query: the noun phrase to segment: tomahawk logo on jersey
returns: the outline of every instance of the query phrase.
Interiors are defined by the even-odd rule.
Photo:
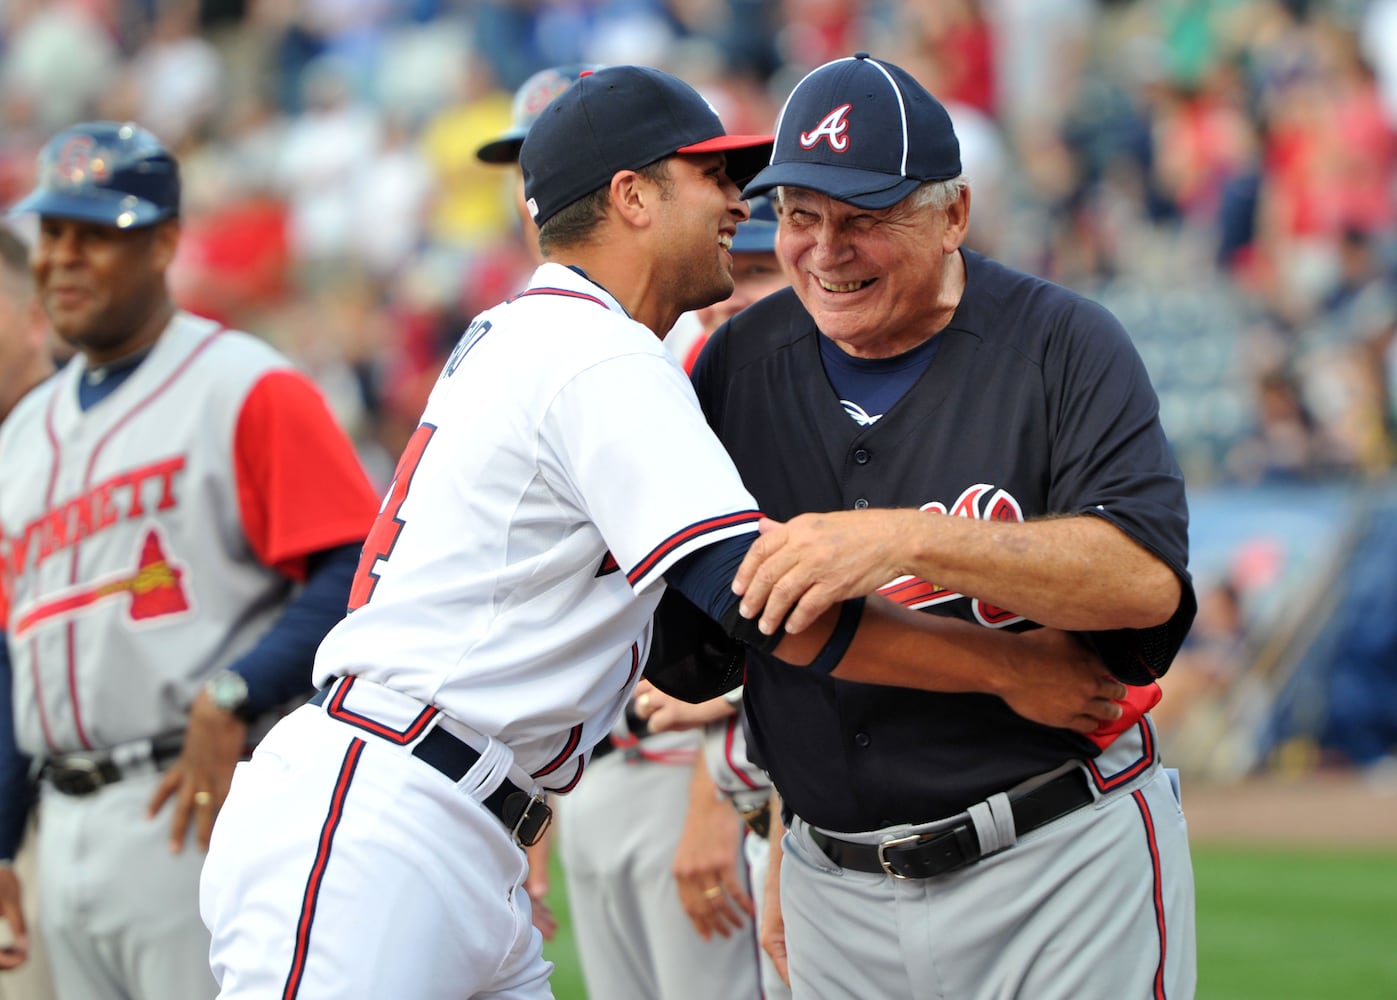
[[[191,600],[184,582],[187,569],[168,557],[158,529],[153,524],[145,533],[132,569],[101,578],[86,584],[48,595],[27,608],[17,610],[11,630],[16,639],[25,636],[29,630],[47,621],[63,620],[101,602],[129,596],[127,611],[129,621],[135,623],[191,611]]]
[[[932,513],[975,519],[1020,522],[1024,520],[1021,505],[1007,490],[982,483],[966,488],[949,508],[939,500],[925,503],[918,509]],[[963,595],[910,574],[893,580],[879,588],[879,594],[915,610],[963,599]],[[976,621],[987,627],[1000,628],[1026,620],[1022,616],[974,598],[970,604]]]

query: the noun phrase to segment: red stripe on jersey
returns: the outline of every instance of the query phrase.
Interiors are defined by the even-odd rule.
[[[582,724],[573,727],[569,732],[568,738],[562,750],[550,761],[537,771],[533,772],[530,776],[536,779],[554,772],[568,760],[580,744],[582,733]]]
[[[364,740],[353,738],[343,761],[332,795],[330,807],[321,831],[317,851],[306,886],[294,941],[293,955],[281,1000],[293,1000],[297,995],[303,979],[311,931],[320,891],[330,856],[336,831],[342,818],[348,790],[365,745]]]
[[[671,536],[654,549],[633,569],[627,575],[627,579],[633,586],[667,556],[681,546],[703,535],[735,525],[757,522],[763,515],[755,510],[738,512],[699,522],[689,526]]]
[[[420,736],[430,723],[440,712],[435,706],[428,706],[401,732],[372,719],[344,708],[343,704],[350,688],[356,679],[352,674],[341,682],[326,707],[327,714],[338,720],[357,727],[399,745],[405,745]]]
[[[539,295],[553,295],[589,301],[605,308],[609,308],[605,302],[595,296],[586,293],[553,287],[540,287],[526,290],[507,301],[512,302],[524,297]]]
[[[1159,960],[1154,974],[1152,997],[1156,1000],[1165,1000],[1165,962],[1167,951],[1167,936],[1163,897],[1160,855],[1153,818],[1142,790],[1135,790],[1132,796],[1140,812],[1145,831],[1148,851],[1151,860],[1153,884],[1152,898],[1155,914],[1159,945]]]
[[[581,757],[577,759],[575,772],[573,776],[568,782],[561,786],[550,788],[547,790],[560,794],[565,794],[571,791],[579,782],[584,770],[584,763]]]
[[[629,688],[634,681],[641,664],[638,643],[633,643],[631,647],[631,657],[632,661],[630,671],[626,683],[624,687]]]
[[[1156,750],[1153,740],[1153,730],[1142,718],[1137,724],[1142,746],[1142,756],[1120,771],[1108,776],[1102,773],[1095,760],[1087,760],[1087,766],[1099,790],[1104,793],[1132,780],[1149,767],[1155,759]]]
[[[41,696],[42,686],[40,682],[40,672],[38,662],[38,643],[30,643],[31,652],[30,663],[31,678],[36,694],[36,699],[42,731],[46,746],[52,751],[56,751],[57,747],[46,711],[45,701]]]

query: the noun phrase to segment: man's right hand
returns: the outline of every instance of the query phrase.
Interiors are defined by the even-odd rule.
[[[0,946],[0,971],[17,968],[27,960],[28,954],[27,928],[22,911],[22,893],[18,878],[12,866],[8,863],[0,865],[0,924],[4,925],[0,931],[7,930],[6,939]]]
[[[1122,709],[1118,702],[1127,696],[1127,687],[1109,674],[1100,660],[1076,634],[1055,629],[1043,628],[1023,633],[1001,635],[1008,643],[1008,668],[1002,689],[996,692],[1018,715],[1044,725],[1069,729],[1085,735],[1120,718]]]

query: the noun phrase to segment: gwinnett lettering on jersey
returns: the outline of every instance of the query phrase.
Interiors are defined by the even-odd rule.
[[[176,506],[175,476],[186,466],[186,456],[181,454],[143,465],[109,478],[80,495],[53,508],[31,521],[17,534],[5,539],[8,565],[16,576],[24,573],[32,557],[35,568],[53,555],[122,521],[145,517],[149,510],[165,511]]]

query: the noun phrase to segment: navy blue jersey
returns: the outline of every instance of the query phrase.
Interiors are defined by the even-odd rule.
[[[965,250],[967,288],[930,364],[914,386],[877,421],[865,427],[851,419],[823,373],[815,324],[790,289],[771,296],[735,317],[712,337],[693,374],[700,402],[765,514],[783,520],[803,512],[874,507],[909,507],[982,519],[1027,520],[1050,514],[1091,514],[1111,521],[1173,568],[1185,586],[1179,610],[1166,626],[1093,635],[1109,665],[1147,661],[1156,675],[1166,668],[1191,623],[1196,606],[1187,570],[1187,513],[1183,481],[1159,423],[1157,396],[1125,330],[1103,307],[1062,288]],[[840,681],[775,662],[758,662],[748,669],[746,696],[754,755],[770,771],[789,808],[811,823],[836,831],[858,831],[948,816],[1066,760],[1095,756],[1098,744],[1074,733],[1029,722],[992,695],[934,693]],[[949,592],[932,582],[905,577],[882,590],[908,606],[1001,628],[1034,628],[1015,613]]]

